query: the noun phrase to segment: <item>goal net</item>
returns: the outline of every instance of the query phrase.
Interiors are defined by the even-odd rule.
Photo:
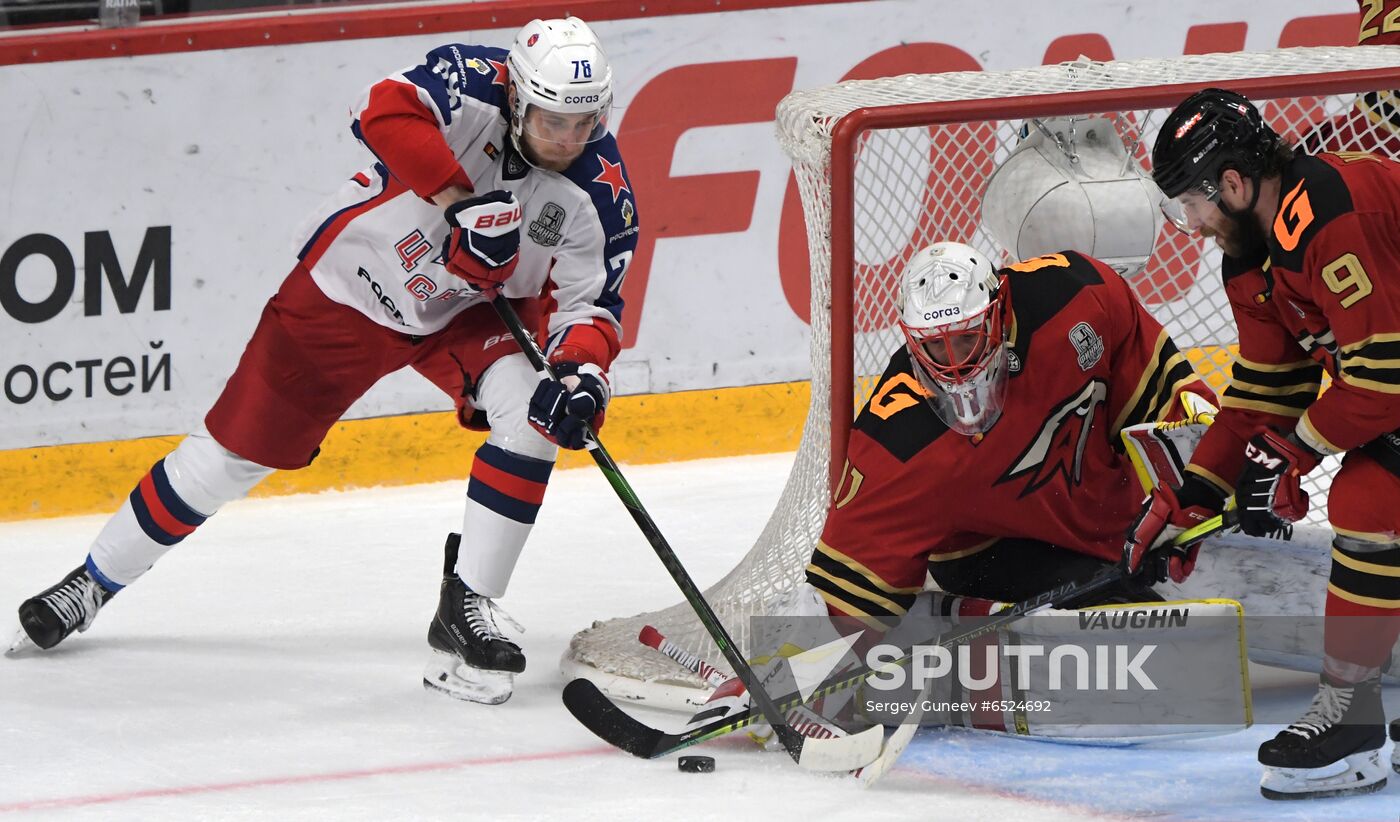
[[[810,255],[811,403],[796,459],[776,508],[754,546],[732,571],[705,593],[719,617],[740,645],[746,648],[750,617],[767,613],[776,599],[801,579],[825,519],[833,475],[841,470],[849,426],[902,337],[894,323],[897,277],[912,254],[932,241],[955,240],[974,245],[993,259],[1009,262],[981,224],[980,198],[993,171],[1029,132],[1046,120],[1107,119],[1144,169],[1160,123],[1172,106],[1197,89],[1222,84],[1257,101],[1264,116],[1286,139],[1331,151],[1374,151],[1399,157],[1390,89],[1400,89],[1400,46],[1352,48],[1313,48],[1110,62],[1082,61],[1007,72],[961,72],[855,81],[790,94],[778,107],[777,136],[791,159],[803,206]],[[650,623],[685,650],[722,664],[717,650],[685,602],[661,611],[599,622],[575,636],[561,664],[566,676],[588,676],[613,697],[680,709],[704,700],[705,687],[671,660],[637,641],[640,626]],[[1131,280],[1138,294],[1213,388],[1223,390],[1237,337],[1219,276],[1220,255],[1213,243],[1183,235],[1167,224],[1144,271]],[[1306,483],[1315,503],[1304,527],[1324,528],[1326,488],[1336,464],[1332,459]]]

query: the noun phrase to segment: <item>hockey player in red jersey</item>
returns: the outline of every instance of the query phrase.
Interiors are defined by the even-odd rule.
[[[1166,420],[1182,411],[1181,392],[1213,397],[1160,324],[1144,309],[1121,276],[1105,264],[1072,250],[1048,254],[996,270],[985,256],[967,245],[943,242],[930,246],[912,257],[901,278],[898,301],[905,345],[896,351],[850,434],[847,463],[806,574],[834,616],[854,617],[874,626],[887,626],[907,611],[924,585],[926,571],[949,594],[1017,602],[1068,581],[1084,579],[1119,559],[1123,533],[1139,507],[1143,492],[1119,443],[1119,431],[1131,424]],[[1160,599],[1146,585],[1126,584],[1110,595],[1124,602]],[[1173,561],[1173,577],[1189,572],[1191,557]]]
[[[1240,346],[1219,414],[1186,468],[1193,488],[1213,489],[1208,503],[1160,488],[1150,499],[1125,546],[1125,564],[1133,568],[1177,530],[1216,511],[1232,493],[1244,531],[1255,536],[1302,517],[1309,505],[1299,481],[1330,454],[1345,457],[1329,491],[1328,517],[1335,533],[1326,608],[1325,651],[1319,694],[1306,714],[1258,750],[1265,769],[1261,790],[1270,798],[1301,798],[1378,790],[1387,781],[1380,757],[1385,735],[1379,676],[1400,631],[1400,330],[1400,164],[1368,153],[1302,154],[1282,141],[1249,100],[1228,90],[1210,89],[1189,96],[1167,117],[1153,150],[1153,176],[1169,198],[1178,226],[1214,240],[1223,249],[1225,289],[1238,326]],[[1319,395],[1324,371],[1332,386]]]
[[[92,623],[100,608],[226,503],[241,497],[275,469],[295,470],[312,462],[329,427],[381,377],[407,366],[415,369],[455,401],[462,426],[491,431],[471,465],[461,534],[449,535],[439,603],[427,636],[433,652],[423,684],[462,699],[492,703],[506,700],[526,660],[520,648],[501,633],[493,616],[540,507],[558,447],[582,448],[586,423],[600,427],[610,394],[605,373],[620,348],[621,285],[639,233],[635,201],[608,119],[612,102],[612,67],[596,36],[582,20],[534,20],[519,31],[510,50],[457,43],[435,48],[420,62],[371,85],[359,103],[350,129],[377,161],[345,182],[309,223],[297,264],[271,299],[233,375],[202,426],[150,470],[92,544],[86,561],[55,586],[22,603],[15,649],[52,647]],[[557,381],[539,379],[488,302],[499,293],[545,336]]]
[[[1324,151],[1369,151],[1400,160],[1400,98],[1395,90],[1375,90],[1357,95],[1355,103],[1345,111],[1313,127],[1300,143],[1309,154]],[[1358,0],[1359,18],[1357,42],[1358,46],[1383,46],[1400,45],[1400,0]]]

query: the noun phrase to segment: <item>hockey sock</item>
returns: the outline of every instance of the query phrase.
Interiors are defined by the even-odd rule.
[[[538,514],[554,462],[528,457],[508,451],[488,442],[476,451],[468,487],[457,573],[472,590],[485,596],[495,598],[503,595],[520,553]]]
[[[1357,670],[1379,669],[1387,661],[1400,633],[1400,545],[1381,550],[1355,550],[1355,543],[1343,544],[1334,545],[1326,606],[1325,649],[1329,671],[1348,681],[1357,681],[1342,668],[1348,663]]]

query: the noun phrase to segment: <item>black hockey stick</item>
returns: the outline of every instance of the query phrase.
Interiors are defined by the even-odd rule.
[[[569,682],[563,693],[566,707],[580,722],[597,736],[615,747],[642,758],[659,758],[755,724],[766,717],[750,709],[729,714],[705,725],[678,733],[669,733],[649,726],[635,719],[614,703],[590,681],[582,678]],[[982,620],[978,623],[921,644],[947,646],[964,643],[999,630],[1029,614],[1071,600],[1108,589],[1122,580],[1122,571],[1110,565],[1085,581],[1066,583]],[[911,657],[907,654],[877,669],[864,666],[852,672],[838,673],[804,698],[798,691],[773,700],[781,710],[788,711],[807,702],[856,686],[871,674],[909,663]],[[1182,548],[1234,526],[1237,519],[1232,511],[1179,534],[1173,541],[1174,547]],[[892,734],[891,740],[884,745],[879,759],[888,761],[882,769],[864,765],[866,785],[885,772],[908,742]]]
[[[709,604],[705,599],[595,433],[589,426],[584,434],[593,458],[722,653],[742,681],[788,753],[799,765],[813,770],[846,771],[858,768],[874,760],[883,745],[883,731],[877,727],[851,736],[820,739],[804,737],[787,724],[784,712],[780,711],[759,683],[754,673]],[[511,304],[498,293],[490,302],[538,374],[551,380],[555,377],[536,340],[525,329]]]

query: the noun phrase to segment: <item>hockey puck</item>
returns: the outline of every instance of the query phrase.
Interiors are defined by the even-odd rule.
[[[680,772],[695,773],[712,773],[715,769],[715,758],[707,756],[683,756],[678,759],[677,765]]]

